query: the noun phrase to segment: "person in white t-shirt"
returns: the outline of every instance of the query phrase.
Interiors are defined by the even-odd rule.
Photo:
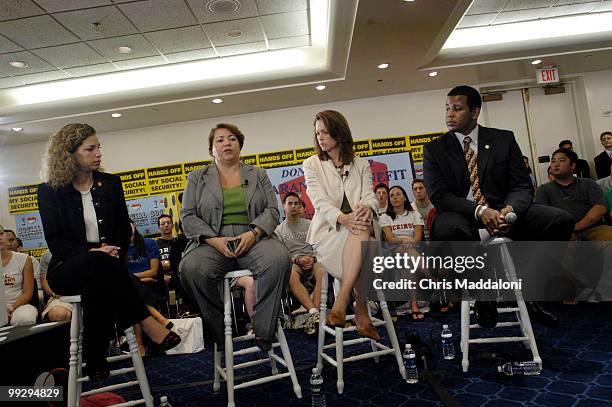
[[[0,233],[0,254],[2,266],[6,304],[8,317],[10,325],[28,325],[35,324],[38,312],[36,308],[29,304],[33,294],[34,288],[34,276],[32,264],[30,257],[26,254],[15,252],[9,249],[10,245],[8,241],[9,233],[2,231]]]
[[[405,190],[400,186],[392,186],[389,192],[389,205],[386,213],[381,216],[379,222],[384,234],[386,241],[407,244],[402,249],[414,255],[418,254],[411,244],[422,241],[423,237],[424,222],[422,217],[419,212],[413,210]],[[420,321],[424,319],[424,315],[419,309],[415,291],[411,293],[410,307],[412,312],[412,319],[415,321]]]

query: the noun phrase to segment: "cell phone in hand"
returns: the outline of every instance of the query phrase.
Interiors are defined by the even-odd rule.
[[[233,240],[229,240],[227,243],[227,247],[230,252],[234,253],[241,241],[241,239],[237,239]]]

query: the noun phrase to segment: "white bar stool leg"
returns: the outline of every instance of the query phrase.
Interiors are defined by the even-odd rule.
[[[230,283],[229,279],[224,279],[224,324],[225,346],[226,381],[228,398],[228,407],[235,407],[234,396],[234,380],[233,357],[232,321],[231,314]]]
[[[371,309],[369,305],[369,300],[366,300],[366,307],[368,315],[371,321],[372,316]],[[370,345],[372,352],[377,351],[377,349],[375,345],[375,341],[374,340],[370,340]],[[379,355],[374,358],[375,363],[379,363],[380,359]]]
[[[298,381],[294,366],[291,355],[285,335],[280,322],[278,322],[277,334],[277,338],[279,341],[283,357],[290,375],[293,386],[294,392],[298,398],[302,398],[301,388]]]
[[[270,361],[272,375],[276,375],[278,374],[278,370],[275,359],[274,358],[274,351],[272,348],[269,352],[268,350],[269,361]]]
[[[336,327],[335,330],[335,348],[336,352],[337,374],[337,389],[339,394],[342,394],[344,389],[343,370],[343,347],[344,343],[343,336],[343,329]]]
[[[139,353],[138,347],[137,345],[133,327],[130,327],[124,330],[128,344],[129,350],[134,368],[136,377],[144,400],[147,407],[153,407],[154,405],[153,398],[151,394],[142,358]]]
[[[327,306],[328,284],[328,275],[326,271],[324,271],[322,279],[321,297],[320,304],[320,316],[318,337],[317,358],[317,367],[319,374],[322,374],[323,364],[322,358],[322,354],[324,350],[325,336],[325,328],[327,313]]]
[[[406,373],[403,361],[402,350],[401,350],[397,336],[390,313],[388,309],[388,305],[381,290],[377,290],[377,295],[382,312],[385,323],[385,327],[389,336],[392,347],[394,350],[394,352],[400,373],[401,377],[406,381]]]
[[[79,339],[81,331],[80,326],[80,319],[81,307],[80,303],[73,303],[73,311],[71,319],[70,336],[70,350],[69,367],[68,390],[68,398],[67,403],[68,407],[77,407],[79,404],[78,389],[79,368],[79,361],[80,357],[79,352]]]
[[[462,353],[462,368],[463,372],[467,372],[469,367],[469,342],[470,320],[470,305],[468,300],[461,300],[461,340],[460,344]]]
[[[218,347],[218,345],[215,341],[214,346],[214,377],[213,388],[214,392],[218,392],[220,389],[220,374],[218,369],[221,367],[221,352]]]

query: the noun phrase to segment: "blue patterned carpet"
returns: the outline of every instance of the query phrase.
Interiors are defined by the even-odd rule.
[[[561,320],[560,329],[546,329],[534,323],[538,345],[544,367],[540,376],[506,376],[496,371],[499,361],[489,358],[494,351],[510,360],[528,360],[531,354],[520,344],[473,345],[470,349],[470,368],[467,374],[461,371],[459,345],[459,314],[441,315],[427,314],[424,322],[411,322],[409,316],[401,317],[397,324],[398,336],[403,347],[404,335],[410,330],[417,330],[426,343],[433,344],[436,359],[431,367],[450,394],[463,406],[566,406],[595,407],[612,406],[612,303],[599,303],[574,306],[557,305],[550,307]],[[394,357],[386,356],[377,364],[372,360],[356,362],[345,365],[345,390],[343,396],[336,393],[336,372],[331,366],[326,365],[323,372],[325,393],[328,406],[424,406],[443,405],[430,387],[422,380],[417,385],[409,385],[401,380]],[[212,392],[213,355],[211,347],[198,354],[170,356],[144,359],[156,404],[161,395],[167,395],[173,406],[226,406],[225,386],[218,394]],[[304,397],[300,401],[294,397],[289,379],[236,391],[237,406],[310,406],[309,377],[316,360],[316,339],[307,338],[301,331],[286,331]],[[439,333],[442,323],[450,323],[456,342],[456,359],[449,362],[440,359]],[[268,371],[270,365],[263,365],[238,374],[252,377]],[[134,398],[134,392],[122,392],[125,399]]]

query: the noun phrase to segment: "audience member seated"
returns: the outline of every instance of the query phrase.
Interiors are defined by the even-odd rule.
[[[318,262],[311,244],[305,241],[311,221],[299,217],[301,204],[299,196],[293,192],[289,192],[283,198],[284,211],[286,218],[275,230],[275,235],[288,249],[292,257],[292,265],[289,286],[291,292],[295,297],[310,314],[305,327],[305,333],[310,334],[315,334],[319,321],[319,311],[321,295],[322,280],[324,272],[322,265]],[[313,298],[310,298],[309,291],[305,284],[312,287],[314,281]]]
[[[420,255],[413,244],[421,241],[423,237],[424,221],[421,214],[413,209],[406,192],[401,186],[394,186],[390,188],[389,197],[389,204],[386,213],[381,216],[379,222],[384,234],[385,240],[391,242],[402,243],[402,250],[413,256],[419,257]],[[411,299],[409,303],[413,321],[419,321],[424,319],[424,315],[420,310],[418,304],[416,291],[411,291],[410,295]],[[413,280],[417,273],[411,273],[410,277],[400,273],[402,277]],[[399,315],[401,311],[401,306],[397,310]]]
[[[387,212],[389,200],[389,188],[385,183],[380,183],[376,185],[374,190],[378,204],[377,214],[380,216]]]
[[[257,345],[263,350],[269,350],[276,331],[282,298],[289,278],[290,256],[286,248],[280,241],[270,238],[279,222],[279,211],[274,189],[264,169],[240,163],[240,152],[244,142],[244,135],[234,124],[219,124],[208,134],[209,151],[215,163],[193,171],[188,175],[181,213],[181,222],[189,242],[180,265],[181,280],[188,295],[198,303],[202,317],[206,325],[205,334],[218,344],[224,344],[223,303],[220,294],[220,285],[226,272],[247,268],[254,274],[254,284],[251,278],[241,278],[238,284],[246,287],[246,302],[253,305],[252,322]]]
[[[45,298],[48,298],[46,305],[42,313],[42,318],[53,322],[66,321],[70,321],[72,313],[72,304],[64,302],[57,296],[55,294],[50,287],[46,277],[49,265],[53,256],[52,255],[49,249],[42,254],[40,262],[40,270],[41,288],[43,291]]]
[[[540,186],[536,192],[535,202],[544,205],[555,207],[567,211],[574,217],[575,225],[572,240],[607,241],[612,240],[612,228],[604,223],[607,213],[607,205],[600,187],[593,180],[574,177],[573,173],[576,162],[577,156],[573,151],[565,149],[558,149],[553,153],[551,163],[552,170],[555,180]]]
[[[530,166],[529,159],[527,156],[523,156],[523,159],[525,167],[528,173],[532,184],[534,189],[536,188],[536,180],[532,170]]]
[[[580,178],[591,178],[591,174],[590,167],[587,161],[579,158],[577,158],[576,165],[574,171],[575,175]],[[565,149],[573,151],[573,145],[571,140],[564,140],[559,143],[559,149]]]
[[[306,212],[306,203],[302,200],[300,198],[300,202],[299,213],[298,215],[300,218],[307,219]]]
[[[596,168],[597,178],[601,179],[611,175],[612,161],[612,132],[607,131],[600,134],[600,141],[604,151],[602,152],[594,158]]]
[[[351,291],[355,293],[354,319],[360,336],[378,340],[380,337],[367,312],[367,289],[361,283],[367,281],[360,274],[362,254],[362,243],[370,241],[373,230],[373,218],[380,207],[373,191],[372,175],[368,161],[355,156],[353,148],[353,140],[348,123],[342,114],[336,111],[328,110],[317,113],[315,120],[314,142],[316,154],[304,161],[303,166],[308,195],[314,204],[315,212],[306,240],[313,245],[318,260],[333,278],[341,279],[341,287],[326,321],[329,326],[344,327],[347,308]]]
[[[155,320],[168,329],[172,328],[173,324],[164,317],[156,308],[159,303],[160,295],[162,294],[161,290],[165,290],[165,285],[163,281],[163,274],[160,270],[160,257],[159,250],[155,241],[149,238],[144,238],[137,229],[134,222],[130,221],[131,228],[132,232],[131,239],[127,254],[127,267],[133,278],[140,295],[147,307],[150,314]],[[142,338],[142,329],[138,323],[135,327],[136,339],[141,355],[145,356],[145,350]]]
[[[23,248],[23,243],[21,239],[17,237],[13,230],[5,229],[5,233],[10,233],[9,240],[9,250],[16,252],[22,252]],[[29,256],[32,263],[34,273],[34,277],[36,281],[36,287],[41,288],[40,273],[40,265],[37,259],[33,256]]]
[[[172,275],[172,269],[170,261],[170,254],[173,238],[174,240],[173,231],[174,226],[172,217],[167,214],[163,214],[158,217],[158,227],[160,232],[160,236],[156,241],[160,256],[160,260],[166,286],[170,286]]]
[[[429,240],[429,229],[427,220],[429,219],[430,214],[434,209],[434,207],[430,200],[424,181],[421,179],[414,179],[412,183],[412,189],[415,200],[411,204],[412,209],[418,212],[421,216],[424,222],[423,229],[424,240]]]
[[[67,124],[50,137],[42,166],[45,182],[38,186],[38,203],[46,241],[53,255],[46,274],[50,288],[59,295],[80,295],[83,312],[83,340],[87,374],[94,381],[106,378],[110,373],[110,367],[106,358],[109,338],[115,330],[115,323],[122,331],[138,323],[162,351],[170,349],[181,343],[181,338],[175,333],[168,330],[153,319],[141,299],[126,269],[125,256],[130,240],[130,222],[119,176],[100,171],[102,155],[96,131],[88,124]]]
[[[602,189],[605,199],[606,199],[609,212],[609,220],[612,220],[612,175],[610,175],[597,181],[596,181]],[[611,166],[612,168],[612,163]]]
[[[34,306],[29,304],[34,292],[34,282],[32,262],[28,255],[10,250],[9,238],[15,238],[11,231],[0,231],[0,255],[2,263],[5,295],[8,318],[11,325],[28,325],[35,324],[38,315],[38,311]]]

